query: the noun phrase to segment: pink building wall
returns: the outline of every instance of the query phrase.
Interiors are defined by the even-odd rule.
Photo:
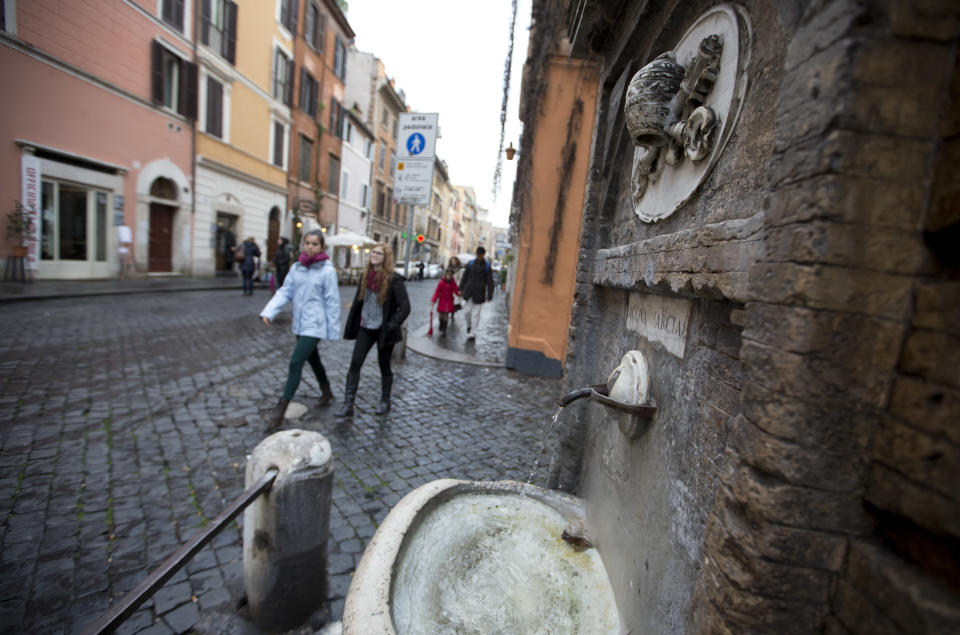
[[[157,37],[162,37],[164,42],[178,49],[187,57],[192,57],[192,45],[173,28],[165,25],[156,14],[157,2],[152,0],[133,3],[142,7],[143,12],[120,0],[86,0],[80,1],[48,0],[30,0],[17,3],[17,36],[22,40],[62,61],[80,68],[87,72],[124,90],[150,101],[151,82],[150,67],[151,62],[150,42]],[[191,16],[185,16],[185,23],[190,22]]]
[[[20,197],[22,148],[14,142],[20,139],[126,168],[123,184],[124,208],[124,224],[134,229],[134,251],[145,252],[144,205],[138,204],[138,194],[145,195],[140,171],[147,167],[155,175],[157,161],[176,167],[162,175],[188,187],[192,161],[192,123],[151,103],[151,42],[158,38],[192,58],[191,45],[165,26],[126,3],[95,0],[80,3],[44,0],[17,3],[17,38],[30,46],[26,48],[0,43],[0,173],[0,215],[4,216],[11,206],[11,201]],[[179,187],[179,196],[184,205],[191,204],[191,188]],[[0,258],[11,253],[10,241],[0,240]],[[179,221],[190,223],[189,207]],[[66,64],[47,59],[47,54]],[[96,76],[94,80],[84,77],[84,73]]]

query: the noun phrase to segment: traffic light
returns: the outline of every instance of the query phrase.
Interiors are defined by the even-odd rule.
[[[425,236],[422,234],[418,234],[416,238],[417,242],[419,243],[423,243],[425,239]]]

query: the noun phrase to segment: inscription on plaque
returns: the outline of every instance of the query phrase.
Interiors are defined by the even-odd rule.
[[[659,342],[673,355],[683,359],[692,301],[688,300],[641,293],[630,293],[626,323],[627,329],[639,334],[650,342]]]

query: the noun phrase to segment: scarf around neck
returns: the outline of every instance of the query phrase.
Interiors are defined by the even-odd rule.
[[[323,252],[310,256],[304,251],[300,253],[298,260],[301,265],[308,267],[317,262],[330,259],[329,256]]]
[[[379,276],[375,270],[371,268],[368,273],[367,278],[367,288],[371,290],[372,292],[377,293],[379,292],[381,284],[382,276]]]

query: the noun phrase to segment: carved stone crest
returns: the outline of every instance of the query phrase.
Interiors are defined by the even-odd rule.
[[[636,213],[644,221],[653,222],[667,217],[687,200],[714,162],[733,127],[745,88],[745,57],[739,54],[740,42],[745,33],[749,41],[749,27],[743,15],[725,5],[713,9],[699,18],[674,49],[660,55],[637,72],[627,87],[624,106],[625,124],[635,147],[631,176],[631,195]]]

